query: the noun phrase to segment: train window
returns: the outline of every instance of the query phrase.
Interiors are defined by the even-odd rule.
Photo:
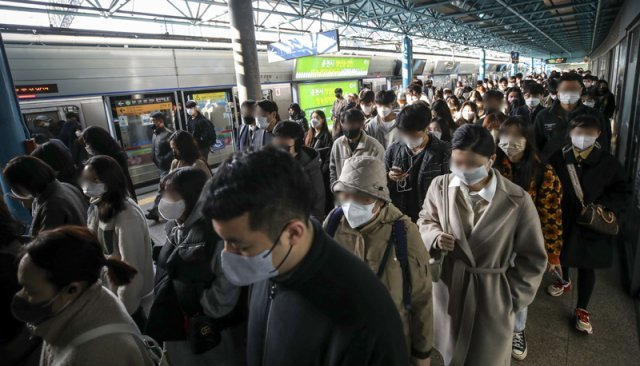
[[[139,94],[114,97],[110,97],[114,129],[117,137],[128,155],[130,167],[145,166],[143,170],[148,169],[154,173],[156,169],[152,162],[152,150],[151,143],[153,132],[151,117],[153,113],[159,112],[164,113],[167,127],[172,129],[177,118],[173,92],[162,94]],[[139,173],[146,175],[147,171]]]
[[[204,90],[195,92],[185,92],[185,95],[188,100],[192,100],[196,102],[201,113],[212,122],[215,128],[217,140],[210,150],[213,153],[209,155],[209,164],[215,164],[223,162],[229,156],[233,153],[233,124],[232,119],[233,111],[232,104],[229,99],[227,91],[213,90]]]
[[[63,106],[40,108],[32,110],[26,109],[23,114],[23,118],[31,135],[31,137],[35,139],[37,143],[43,143],[53,138],[59,138],[63,126],[67,118],[67,113],[72,112],[78,114],[79,110],[78,106],[72,105]]]

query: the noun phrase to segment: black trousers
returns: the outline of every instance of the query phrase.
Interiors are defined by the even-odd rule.
[[[595,269],[578,268],[577,289],[578,293],[577,308],[587,309],[588,305],[594,289],[596,280],[595,275]],[[569,281],[569,267],[562,267],[563,274],[563,278],[565,281]]]

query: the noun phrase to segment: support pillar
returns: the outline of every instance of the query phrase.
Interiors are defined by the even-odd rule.
[[[486,51],[483,47],[482,49],[482,52],[480,60],[479,72],[478,76],[478,80],[482,80],[482,82],[485,78],[486,72]]]
[[[28,132],[22,118],[9,65],[1,34],[0,36],[0,107],[0,147],[0,183],[4,200],[12,214],[15,218],[26,223],[31,223],[30,215],[26,209],[17,201],[15,201],[9,197],[10,188],[2,176],[1,171],[12,158],[26,153],[25,146],[25,141],[28,136]]]
[[[531,70],[530,74],[536,73],[535,72],[535,61],[534,57],[531,57]]]
[[[231,23],[232,37],[232,44],[235,70],[239,101],[241,103],[247,99],[262,100],[262,93],[260,83],[260,76],[255,36],[255,32],[252,2],[245,0],[228,0],[228,6]]]
[[[407,88],[411,82],[412,78],[413,65],[412,52],[412,43],[411,39],[406,35],[403,40],[402,57],[402,71],[403,89]]]

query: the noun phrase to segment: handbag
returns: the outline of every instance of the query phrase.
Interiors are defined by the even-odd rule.
[[[216,347],[221,341],[221,330],[217,320],[209,317],[203,314],[196,314],[188,318],[188,324],[186,332],[187,341],[193,354],[198,355],[206,352]]]
[[[443,178],[443,185],[442,194],[444,214],[441,217],[441,225],[443,233],[447,233],[449,225],[448,223],[449,215],[449,201],[448,192],[449,178],[449,174],[445,174]],[[442,272],[442,264],[445,257],[448,251],[439,250],[437,257],[431,257],[429,260],[429,264],[433,283],[434,282],[439,282]]]
[[[599,233],[609,235],[618,235],[619,227],[615,213],[606,209],[603,205],[594,203],[584,204],[584,194],[580,184],[574,164],[567,164],[567,167],[574,191],[580,202],[582,209],[576,223],[582,226]]]

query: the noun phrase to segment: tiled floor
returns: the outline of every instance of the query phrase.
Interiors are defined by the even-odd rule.
[[[590,305],[594,334],[589,336],[579,333],[573,328],[572,317],[576,299],[576,291],[559,297],[550,297],[544,289],[554,279],[550,276],[545,276],[536,299],[530,307],[526,332],[528,343],[528,358],[523,361],[514,361],[513,365],[565,365],[569,366],[600,365],[613,366],[640,365],[640,342],[638,332],[638,302],[633,300],[622,288],[617,268],[597,272],[596,286]],[[150,229],[153,240],[158,245],[164,243],[165,235],[162,223],[150,223]],[[155,193],[148,193],[140,196],[143,209],[151,208]],[[444,364],[439,356],[435,354],[432,365],[437,366]]]

